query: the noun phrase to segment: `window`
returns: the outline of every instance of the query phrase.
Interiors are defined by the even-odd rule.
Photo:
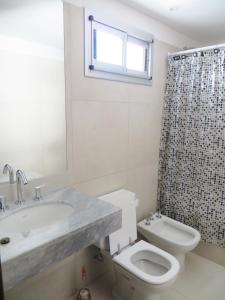
[[[127,69],[131,72],[134,71],[142,73],[147,77],[147,73],[148,53],[148,43],[137,39],[136,38],[128,37],[127,43],[126,60],[126,65]]]
[[[124,34],[123,32],[104,25],[93,21],[92,28],[92,48],[93,46],[92,53],[92,64],[95,69],[108,71],[121,72],[123,71],[123,61],[124,49],[123,51],[124,43]]]
[[[92,14],[87,11],[85,11],[85,72],[86,76],[116,80],[137,83],[150,85],[152,81],[152,49],[153,39],[151,35],[139,32],[137,33],[126,28],[117,27],[99,18],[97,18]]]

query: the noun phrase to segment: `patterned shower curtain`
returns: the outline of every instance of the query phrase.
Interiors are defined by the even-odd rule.
[[[197,52],[188,56],[183,55],[169,58],[165,101],[160,150],[159,185],[158,197],[160,208],[162,213],[197,229],[201,232],[203,241],[225,247],[225,50],[214,49],[209,51]]]

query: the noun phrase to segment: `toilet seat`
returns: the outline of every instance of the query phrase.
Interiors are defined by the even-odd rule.
[[[134,245],[127,248],[120,254],[113,258],[113,261],[121,266],[130,273],[140,279],[149,284],[153,284],[158,285],[163,284],[171,280],[178,274],[179,270],[179,263],[175,257],[157,247],[154,246],[144,241],[140,241]],[[144,270],[139,265],[138,267],[139,262],[143,262],[144,266],[148,268],[148,264],[151,266],[148,271]]]

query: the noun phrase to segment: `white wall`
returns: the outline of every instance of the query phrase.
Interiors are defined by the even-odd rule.
[[[67,44],[70,50],[69,62],[70,70],[72,108],[70,117],[72,121],[73,175],[72,179],[74,186],[84,192],[96,196],[121,188],[126,188],[136,193],[141,202],[137,210],[138,219],[144,218],[150,210],[156,208],[158,163],[162,109],[167,68],[166,64],[168,51],[174,51],[176,48],[155,38],[153,66],[153,86],[148,86],[84,77],[84,30],[83,9],[68,4],[69,33],[67,39]]]
[[[125,23],[129,26],[133,27],[152,33],[155,37],[157,39],[178,48],[189,47],[193,47],[200,46],[200,43],[191,39],[172,29],[162,23],[131,8],[118,1],[114,0],[63,0],[66,2],[73,4],[77,6],[84,7],[95,10],[100,13],[105,17],[113,18],[118,22]]]

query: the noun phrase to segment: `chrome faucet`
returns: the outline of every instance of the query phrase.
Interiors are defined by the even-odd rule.
[[[24,186],[25,185],[29,184],[28,183],[28,181],[24,172],[25,171],[17,170],[16,174],[17,190],[17,199],[16,204],[22,205],[21,204],[25,201],[23,200],[22,187],[22,182]]]
[[[12,167],[8,164],[6,164],[3,169],[3,174],[4,174],[6,175],[8,171],[9,175],[9,180],[10,184],[13,184],[14,182],[14,172]]]
[[[159,207],[156,212],[156,218],[161,219],[162,217],[161,212]]]
[[[154,220],[154,213],[155,212],[151,211],[149,217],[146,218],[145,223],[147,225],[151,225],[151,221]]]

